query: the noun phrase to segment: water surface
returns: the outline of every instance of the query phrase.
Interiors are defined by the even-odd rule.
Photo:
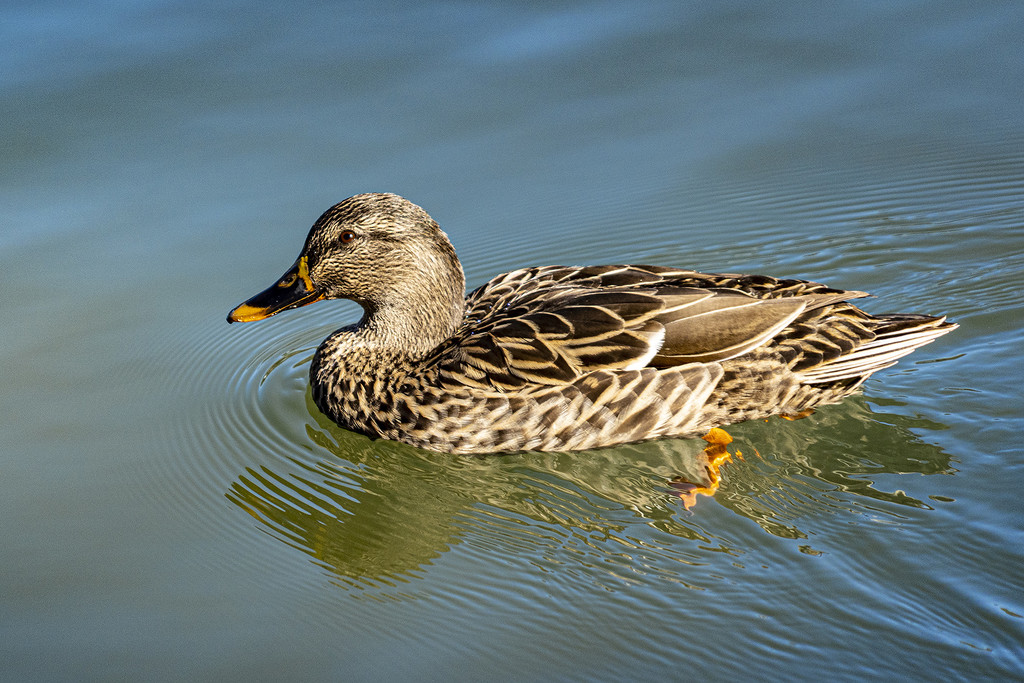
[[[863,3],[827,10],[814,3],[725,3],[706,10],[665,4],[372,4],[194,7],[180,2],[7,3],[0,14],[0,107],[7,139],[0,166],[0,280],[3,296],[0,458],[0,672],[12,680],[168,679],[461,680],[821,679],[911,678],[1008,679],[1024,677],[1024,538],[1019,491],[1023,480],[1020,274],[1024,269],[1024,10],[1015,3]],[[293,262],[310,224],[328,205],[361,191],[396,191],[425,207],[451,236],[473,287],[513,267],[554,263],[637,262],[809,278],[874,293],[867,310],[947,314],[962,327],[869,380],[863,394],[794,422],[776,419],[738,425],[714,496],[694,493],[681,482],[708,483],[703,441],[672,440],[583,453],[459,458],[366,439],[333,426],[312,405],[305,372],[318,341],[359,314],[350,302],[323,303],[247,326],[224,324],[226,310],[271,282]]]

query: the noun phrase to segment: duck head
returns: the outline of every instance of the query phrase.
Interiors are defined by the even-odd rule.
[[[227,317],[228,322],[246,322],[264,319],[277,313],[325,299],[345,298],[355,301],[365,309],[363,324],[378,323],[448,336],[460,321],[464,307],[464,274],[451,243],[435,221],[420,207],[395,194],[369,193],[350,197],[325,211],[311,228],[299,257],[289,270],[271,286],[234,308]]]

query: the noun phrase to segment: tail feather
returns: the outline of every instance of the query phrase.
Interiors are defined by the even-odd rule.
[[[956,329],[957,324],[946,322],[946,318],[905,314],[878,316],[882,323],[876,332],[876,338],[861,345],[848,354],[800,373],[802,382],[806,384],[818,384],[853,378],[865,379],[874,372],[892,366],[901,358],[916,349]]]

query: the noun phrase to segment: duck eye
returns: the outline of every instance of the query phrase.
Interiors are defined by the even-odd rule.
[[[355,232],[350,230],[344,230],[340,235],[340,240],[342,244],[348,244],[354,241],[357,236]]]

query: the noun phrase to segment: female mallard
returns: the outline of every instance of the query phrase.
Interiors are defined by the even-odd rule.
[[[710,274],[659,266],[540,267],[501,274],[464,298],[464,272],[447,237],[423,209],[394,194],[361,194],[333,206],[314,223],[297,262],[277,283],[232,310],[227,322],[257,320],[323,299],[346,298],[363,306],[363,319],[332,334],[316,350],[310,370],[313,397],[318,408],[343,428],[439,451],[469,453],[527,450],[579,450],[657,438],[699,436],[715,426],[776,414],[797,415],[852,394],[868,376],[956,327],[941,317],[905,314],[873,316],[847,302],[866,293],[831,289],[819,283],[754,275]]]

